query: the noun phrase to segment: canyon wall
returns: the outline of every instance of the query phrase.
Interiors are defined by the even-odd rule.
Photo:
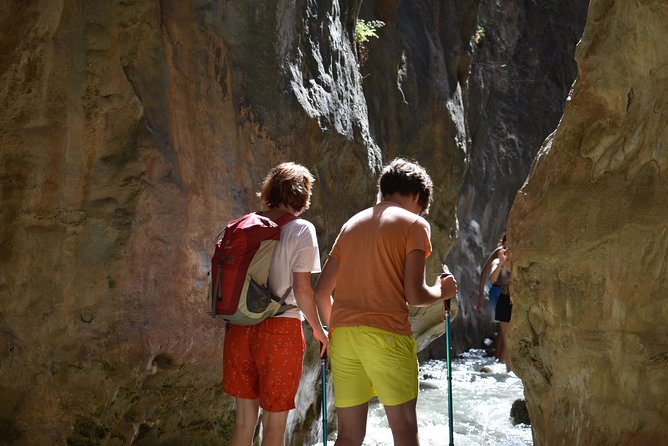
[[[0,169],[2,206],[0,210],[0,437],[7,444],[184,444],[226,444],[232,420],[231,400],[220,392],[223,325],[206,315],[206,276],[215,234],[231,218],[259,207],[255,193],[265,172],[278,161],[293,160],[307,165],[317,177],[312,207],[305,216],[317,227],[323,255],[327,252],[342,223],[356,211],[375,202],[375,180],[382,163],[399,154],[415,157],[428,166],[431,154],[451,167],[441,170],[430,169],[441,196],[433,207],[435,240],[439,240],[430,269],[436,271],[455,231],[456,194],[464,172],[462,133],[460,85],[453,81],[428,108],[413,107],[414,123],[435,123],[431,137],[402,149],[398,143],[388,152],[372,135],[352,34],[360,2],[303,0],[254,2],[150,0],[105,2],[43,0],[0,4],[0,104]],[[290,415],[290,444],[312,443],[318,411],[317,374],[306,374],[300,390],[299,408]],[[417,129],[403,130],[398,117],[386,123],[400,142],[404,133],[415,140]],[[412,86],[423,74],[408,60],[403,82]],[[416,27],[437,2],[415,2],[422,12],[413,18]],[[311,344],[305,368],[317,371]],[[448,73],[452,67],[439,63],[434,79]],[[428,84],[412,88],[422,96],[429,96]],[[426,53],[438,58],[442,47]]]
[[[458,280],[460,291],[460,314],[453,324],[454,339],[453,344],[458,351],[483,346],[484,337],[493,337],[494,311],[483,297],[481,311],[476,311],[481,266],[500,240],[506,228],[507,218],[516,193],[526,179],[532,161],[543,141],[555,128],[562,114],[568,93],[577,72],[574,55],[586,18],[588,0],[557,0],[530,2],[529,1],[480,2],[476,30],[472,37],[472,57],[468,88],[466,112],[471,141],[470,160],[458,200],[457,211],[459,225],[458,236],[447,258]],[[423,356],[444,357],[444,343],[439,340]]]
[[[133,445],[227,444],[233,416],[232,401],[221,392],[223,326],[206,315],[206,274],[215,236],[225,222],[260,205],[255,194],[264,173],[278,161],[293,160],[307,165],[317,177],[311,209],[304,215],[317,226],[323,259],[346,218],[375,201],[375,178],[383,163],[398,155],[415,158],[428,168],[434,180],[436,200],[430,214],[435,251],[428,264],[430,278],[447,262],[460,281],[459,313],[452,325],[457,350],[479,345],[491,329],[489,310],[473,312],[479,266],[500,236],[512,204],[509,233],[514,273],[511,353],[517,373],[524,381],[536,444],[661,444],[666,442],[666,287],[666,124],[666,2],[592,0],[577,58],[579,75],[562,119],[562,109],[576,70],[571,57],[584,23],[587,0],[530,2],[320,0],[239,2],[231,1],[128,0],[108,2],[38,0],[0,3],[0,402],[0,441],[9,444]],[[290,414],[288,444],[311,444],[318,438],[319,394],[317,354],[310,341],[296,410]],[[418,342],[421,348],[443,333],[439,308],[412,311]],[[367,46],[368,60],[359,62],[352,34],[357,16],[386,22]],[[540,144],[559,123],[559,128],[542,146],[526,184],[515,198]],[[444,356],[439,339],[422,356]]]
[[[511,327],[511,356],[517,376],[522,377],[536,445],[667,445],[668,393],[668,306],[666,278],[668,271],[668,174],[668,51],[665,42],[668,37],[668,4],[664,1],[625,2],[608,0],[592,0],[585,30],[576,54],[579,72],[559,127],[541,147],[528,180],[517,195],[509,220],[509,241],[513,271],[512,293],[514,305]]]

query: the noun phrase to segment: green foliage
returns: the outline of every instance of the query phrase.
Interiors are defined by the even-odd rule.
[[[477,28],[475,33],[473,37],[473,41],[474,41],[476,45],[480,45],[481,42],[485,36],[486,29],[486,25],[479,25]]]
[[[379,20],[374,20],[366,21],[362,19],[357,19],[355,29],[355,42],[357,50],[358,62],[358,68],[364,65],[368,57],[368,49],[365,44],[371,38],[377,38],[379,37],[376,31],[385,25],[385,23]]]
[[[371,37],[378,38],[377,32],[375,32],[386,24],[382,21],[378,20],[374,20],[366,21],[362,19],[357,19],[355,29],[355,41],[359,43],[364,43],[368,41]]]

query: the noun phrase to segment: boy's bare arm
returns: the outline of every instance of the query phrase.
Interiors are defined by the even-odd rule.
[[[329,326],[330,317],[331,313],[332,301],[331,295],[336,286],[339,265],[338,261],[330,257],[326,261],[322,271],[320,274],[315,287],[315,300],[320,317],[324,325]]]
[[[428,306],[439,300],[452,298],[456,293],[457,288],[456,281],[452,275],[445,278],[437,277],[434,286],[428,286],[425,281],[425,262],[424,251],[420,250],[413,250],[407,255],[405,264],[404,277],[404,289],[406,300],[410,305],[417,306]]]

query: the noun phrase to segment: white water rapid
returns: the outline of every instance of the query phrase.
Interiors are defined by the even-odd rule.
[[[522,382],[512,373],[507,373],[504,365],[485,355],[483,350],[472,350],[461,355],[452,361],[452,386],[454,417],[454,446],[528,446],[533,444],[530,426],[524,425],[513,426],[510,417],[510,412],[513,401],[524,398]],[[418,413],[420,442],[422,446],[449,445],[449,440],[446,366],[446,362],[442,360],[432,360],[420,366],[420,394],[418,398]],[[383,407],[376,402],[370,404],[365,446],[392,446],[392,435],[387,423]],[[329,436],[328,444],[333,445],[336,433]]]

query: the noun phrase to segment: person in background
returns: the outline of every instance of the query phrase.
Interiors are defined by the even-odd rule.
[[[302,317],[306,318],[313,330],[314,337],[322,344],[323,352],[328,348],[328,337],[319,319],[311,282],[311,275],[320,271],[319,251],[314,225],[303,219],[294,219],[282,227],[280,238],[272,257],[268,282],[273,294],[283,296],[290,286],[292,290],[285,303],[298,306],[280,315],[268,318],[257,325],[245,326],[227,324],[224,343],[224,356],[223,389],[228,394],[235,397],[236,407],[235,423],[231,442],[233,446],[252,446],[260,406],[262,410],[262,446],[283,445],[288,412],[296,406],[294,401],[301,375],[305,343],[302,327]],[[270,170],[263,182],[260,194],[261,201],[268,209],[261,214],[273,220],[287,214],[299,215],[309,207],[314,178],[305,166],[289,162],[280,164]]]
[[[512,371],[507,350],[507,338],[512,311],[512,302],[510,298],[511,267],[506,244],[506,236],[504,234],[497,248],[492,252],[483,266],[481,272],[479,296],[475,308],[480,311],[484,292],[484,286],[488,279],[491,283],[488,294],[490,303],[494,311],[495,320],[499,323],[499,330],[497,334],[495,344],[496,356],[500,362],[506,364],[507,370]]]
[[[437,277],[432,286],[425,283],[425,260],[431,254],[430,225],[421,215],[427,213],[432,197],[432,182],[426,171],[417,163],[398,158],[383,168],[378,184],[380,203],[356,214],[343,225],[317,282],[315,292],[317,302],[326,302],[334,290],[332,312],[324,311],[325,321],[330,328],[330,353],[338,427],[336,446],[362,445],[366,431],[368,401],[376,395],[385,408],[395,445],[412,446],[419,444],[416,405],[418,393],[418,366],[415,343],[410,326],[408,305],[426,306],[454,296],[458,287],[452,275],[446,278]]]
[[[493,261],[490,276],[490,281],[500,287],[500,293],[495,308],[495,319],[499,324],[499,331],[496,348],[499,361],[505,364],[508,372],[512,370],[507,349],[507,339],[512,311],[512,301],[510,295],[511,271],[508,249],[504,246],[499,252],[497,258]]]

